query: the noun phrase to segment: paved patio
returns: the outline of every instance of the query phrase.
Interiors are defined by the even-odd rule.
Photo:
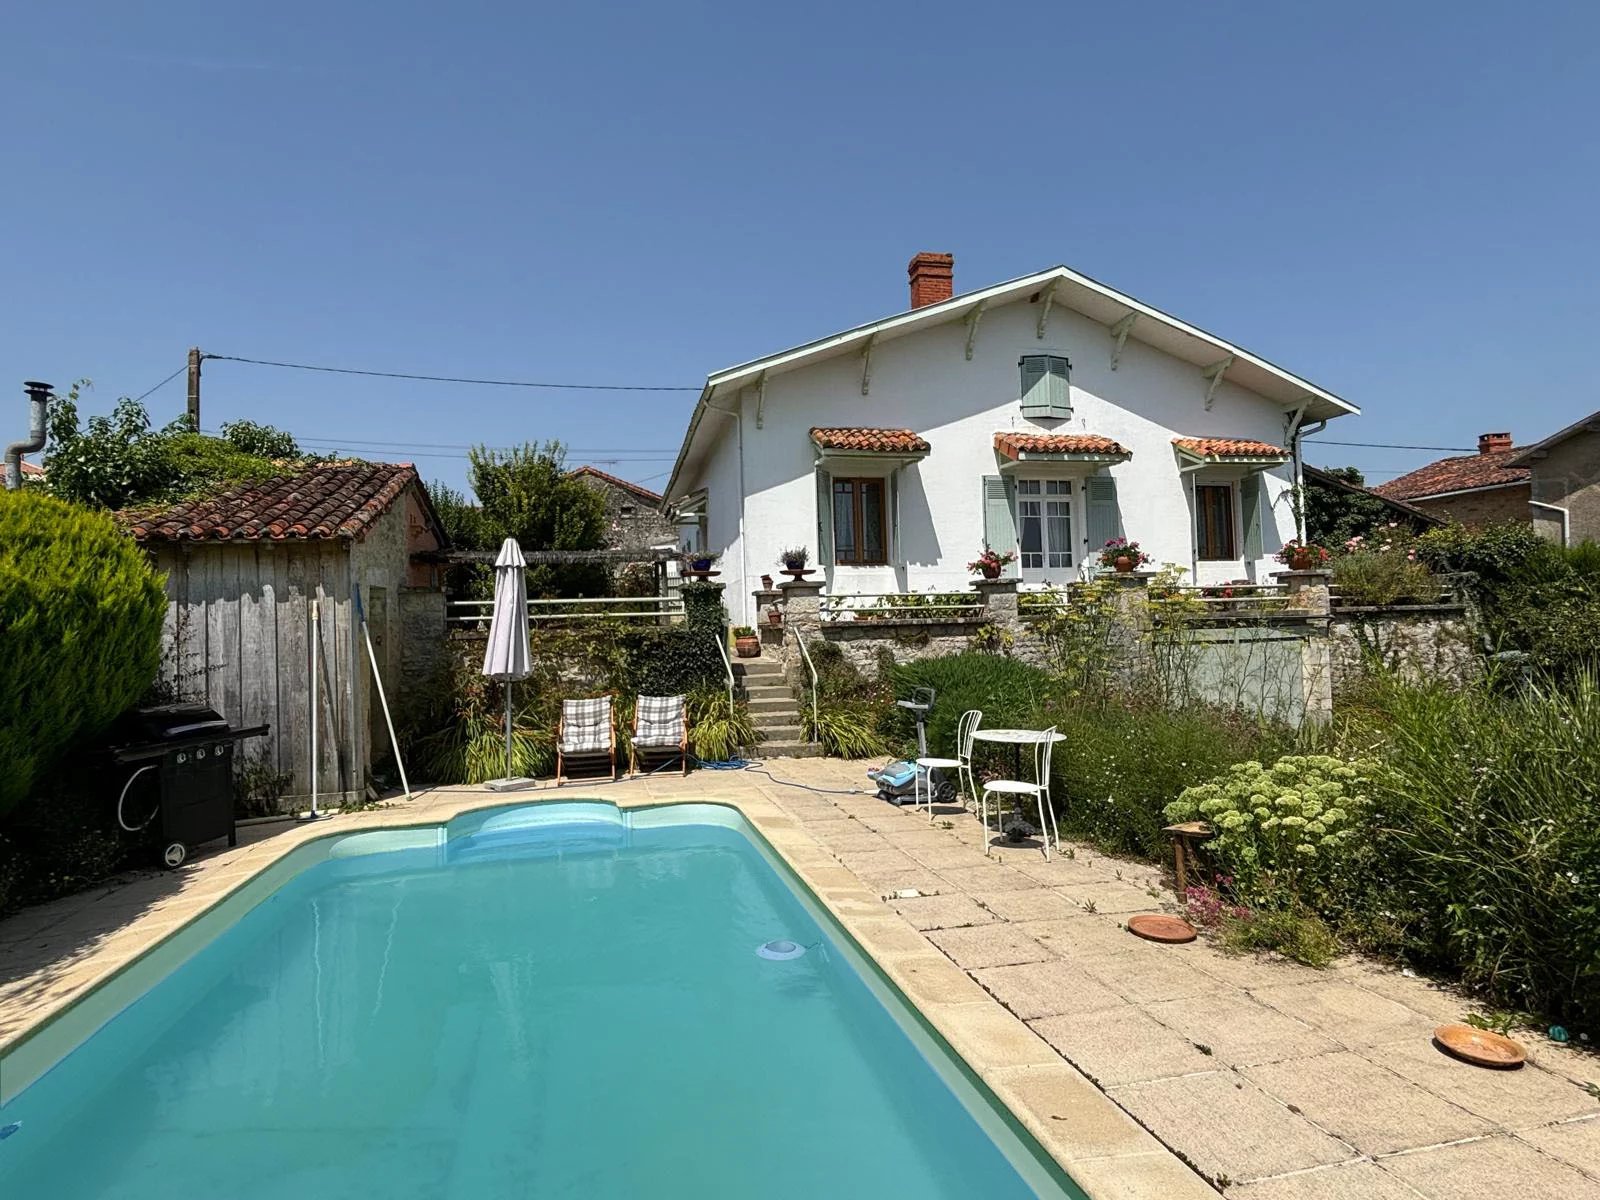
[[[1600,1060],[1531,1038],[1532,1062],[1519,1072],[1489,1072],[1461,1064],[1432,1049],[1430,1031],[1472,1007],[1448,991],[1375,964],[1353,959],[1322,972],[1274,959],[1229,957],[1203,943],[1165,948],[1140,941],[1121,928],[1128,913],[1176,908],[1156,869],[1103,857],[1080,845],[1046,863],[1037,849],[1002,847],[986,859],[976,819],[953,810],[935,821],[860,793],[863,764],[778,759],[761,773],[709,773],[523,793],[530,800],[595,796],[628,805],[711,798],[737,804],[992,1088],[1095,1197],[1173,1200],[1205,1189],[1162,1145],[1231,1196],[1249,1200],[1468,1200],[1517,1197],[1600,1200],[1600,1103],[1581,1086],[1600,1079]],[[474,789],[441,789],[386,808],[342,816],[310,829],[281,825],[252,826],[238,850],[215,853],[176,874],[138,876],[0,921],[0,1050],[308,837],[369,827],[441,820],[460,810],[509,801]],[[823,795],[781,781],[837,790]]]

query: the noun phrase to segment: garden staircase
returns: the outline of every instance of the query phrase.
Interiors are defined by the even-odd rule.
[[[736,659],[733,668],[736,681],[745,701],[757,733],[757,745],[751,749],[760,756],[817,757],[822,753],[818,743],[805,740],[803,720],[799,703],[787,682],[781,665],[772,659]]]

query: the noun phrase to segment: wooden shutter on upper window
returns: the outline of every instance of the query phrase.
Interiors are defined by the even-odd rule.
[[[1048,418],[1064,418],[1071,416],[1070,387],[1070,364],[1063,355],[1026,355],[1020,362],[1022,410],[1024,415]]]
[[[984,476],[982,482],[982,490],[985,546],[1001,554],[1009,552],[1016,553],[1018,545],[1015,517],[1015,484],[1013,478],[998,476]],[[1015,577],[1019,571],[1018,563],[1014,562],[1005,567],[1004,577]]]

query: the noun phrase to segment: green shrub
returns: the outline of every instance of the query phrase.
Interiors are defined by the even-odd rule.
[[[686,581],[680,587],[686,625],[692,629],[723,631],[728,623],[728,615],[723,599],[723,586],[705,581]]]
[[[1052,793],[1062,834],[1085,840],[1111,852],[1164,862],[1170,850],[1162,830],[1168,822],[1164,811],[1190,785],[1221,773],[1237,763],[1275,758],[1295,742],[1295,734],[1284,727],[1248,719],[1238,713],[1197,704],[1176,708],[1130,699],[1112,699],[1100,704],[1067,703],[1050,709],[1039,718],[1040,724],[1054,724],[1065,738],[1055,749],[1052,764]]]
[[[806,738],[820,743],[825,754],[847,758],[867,758],[886,754],[888,748],[885,738],[879,731],[881,708],[870,702],[832,701],[824,700],[817,708],[815,718],[810,706],[804,707],[803,718]]]
[[[1378,867],[1365,935],[1369,943],[1422,965],[1453,970],[1501,1006],[1547,1013],[1592,1028],[1600,1019],[1600,795],[1600,679],[1584,671],[1565,684],[1540,683],[1507,696],[1484,686],[1457,692],[1441,685],[1411,686],[1383,676],[1370,682],[1342,735],[1350,746],[1378,747],[1387,767],[1373,779],[1377,829],[1373,851]]]
[[[102,784],[88,759],[63,771],[37,794],[26,799],[8,818],[4,834],[0,836],[0,913],[11,907],[41,903],[77,892],[100,882],[120,867],[126,849],[111,820]]]
[[[706,762],[723,762],[733,759],[742,751],[755,745],[756,733],[746,706],[736,702],[730,706],[726,691],[718,688],[703,688],[689,694],[687,706],[690,723],[689,733],[691,750],[695,757]]]
[[[1435,598],[1439,590],[1437,580],[1427,566],[1398,550],[1360,550],[1336,556],[1330,562],[1333,586],[1341,600],[1358,605],[1384,606],[1403,601],[1425,601]]]
[[[917,687],[932,687],[935,692],[934,705],[927,717],[928,748],[931,754],[949,757],[955,755],[955,730],[961,714],[970,709],[982,710],[985,727],[1031,727],[1058,685],[1047,672],[1019,660],[970,651],[954,655],[897,665],[891,673],[892,693],[901,698],[909,697]],[[887,717],[886,727],[899,741],[914,744],[914,716],[906,709],[894,707]]]
[[[470,653],[456,659],[445,681],[406,738],[407,763],[418,782],[442,785],[477,783],[506,776],[504,685],[483,677]],[[513,684],[512,776],[534,777],[549,773],[555,765],[554,742],[560,702],[523,683]]]
[[[642,630],[630,630],[620,634],[620,647],[626,663],[611,682],[618,691],[645,695],[675,695],[722,686],[726,677],[725,663],[717,648],[718,630],[683,625]]]
[[[1205,849],[1228,879],[1233,894],[1250,906],[1293,910],[1350,890],[1349,866],[1359,840],[1365,836],[1370,801],[1366,787],[1372,769],[1325,755],[1285,755],[1268,767],[1254,760],[1238,763],[1221,776],[1186,789],[1164,812],[1170,822],[1201,820],[1208,822],[1216,834]]]
[[[1263,909],[1243,915],[1226,917],[1221,926],[1223,947],[1236,952],[1273,951],[1313,967],[1324,968],[1338,957],[1342,948],[1338,938],[1323,920],[1314,913],[1298,907],[1285,909]]]
[[[138,700],[153,682],[159,665],[162,624],[167,604],[161,581],[134,543],[107,517],[35,492],[0,492],[0,655],[9,685],[0,692],[0,814],[16,806],[56,757],[81,740],[93,737]]]

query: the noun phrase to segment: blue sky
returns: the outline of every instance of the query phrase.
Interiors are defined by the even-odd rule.
[[[1588,4],[850,4],[537,5],[466,3],[82,4],[18,5],[0,21],[8,51],[0,92],[7,184],[0,192],[0,407],[6,428],[22,429],[21,379],[95,379],[91,410],[156,384],[197,344],[211,353],[433,374],[697,387],[708,371],[904,308],[906,259],[920,248],[955,252],[958,291],[1064,262],[1283,364],[1364,407],[1325,436],[1351,441],[1470,446],[1479,431],[1505,428],[1530,441],[1600,406],[1592,347],[1600,312],[1599,6]],[[581,460],[661,486],[695,394],[545,392],[358,379],[211,362],[205,374],[205,426],[244,416],[283,425],[308,442],[418,463],[426,476],[462,481],[465,444],[562,438]],[[1359,464],[1377,482],[1438,455],[1326,446],[1310,461]],[[182,412],[181,377],[148,400],[158,420]]]

